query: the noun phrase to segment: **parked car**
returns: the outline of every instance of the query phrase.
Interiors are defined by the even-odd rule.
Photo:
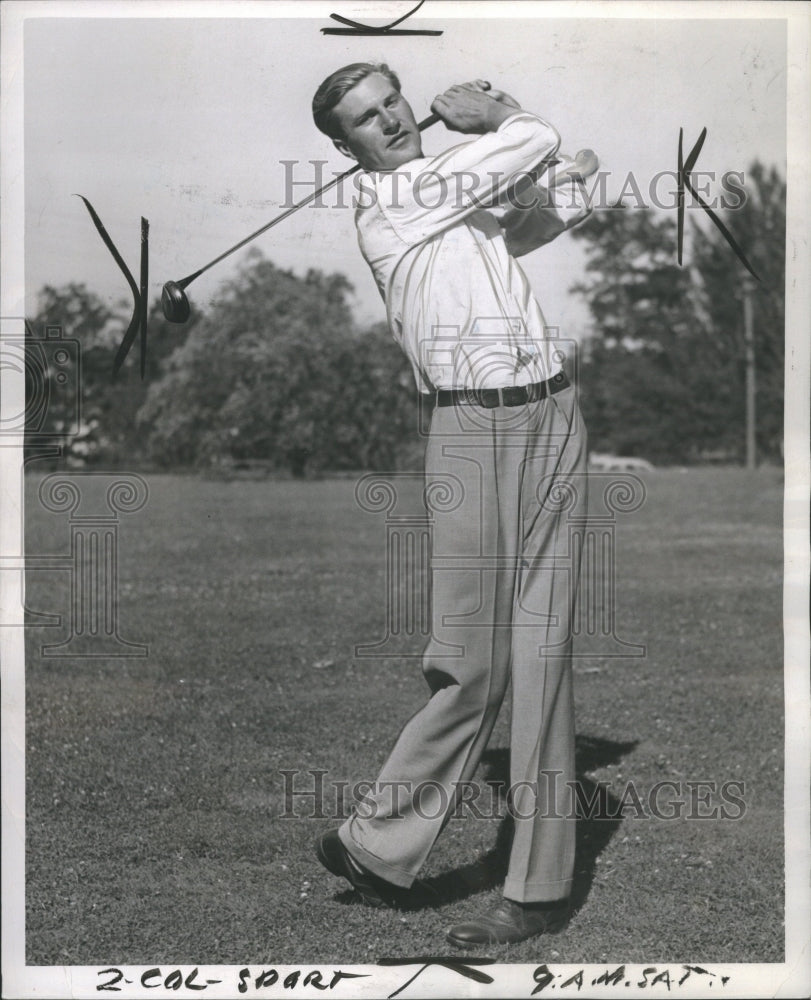
[[[605,471],[649,471],[655,467],[650,462],[642,458],[617,456],[608,454],[591,453],[589,457],[589,467],[594,470]]]

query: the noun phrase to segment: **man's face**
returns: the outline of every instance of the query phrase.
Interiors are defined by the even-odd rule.
[[[347,92],[332,111],[343,133],[343,140],[334,140],[335,145],[342,153],[357,160],[366,171],[391,171],[422,154],[420,134],[410,105],[383,75],[375,73],[366,77]]]

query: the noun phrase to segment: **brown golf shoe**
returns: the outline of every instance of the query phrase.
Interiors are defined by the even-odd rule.
[[[564,929],[569,918],[569,905],[567,899],[555,905],[545,904],[519,903],[503,897],[500,903],[476,919],[455,925],[447,932],[447,939],[454,945],[461,948],[516,943],[541,934],[554,934]]]

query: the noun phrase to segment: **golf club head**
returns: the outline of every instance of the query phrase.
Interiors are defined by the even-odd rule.
[[[161,300],[162,311],[166,319],[170,322],[178,324],[186,323],[190,315],[190,305],[184,290],[178,282],[170,281],[163,285]]]

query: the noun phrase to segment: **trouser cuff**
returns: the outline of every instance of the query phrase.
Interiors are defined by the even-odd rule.
[[[410,888],[415,878],[413,874],[390,864],[371,853],[356,843],[344,826],[338,830],[338,835],[345,848],[360,865],[386,881],[402,888]]]
[[[536,882],[525,882],[515,879],[506,878],[502,895],[515,902],[523,903],[563,901],[570,896],[573,882],[572,878],[558,881]]]

